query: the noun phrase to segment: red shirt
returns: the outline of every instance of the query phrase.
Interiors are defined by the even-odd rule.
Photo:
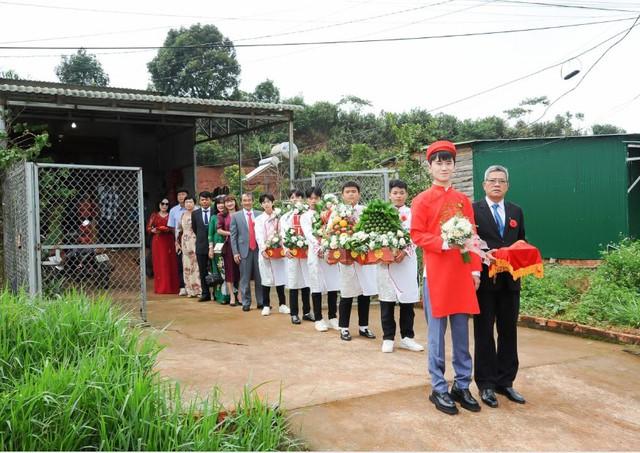
[[[410,232],[412,241],[423,250],[423,259],[426,270],[431,309],[433,317],[442,317],[458,313],[475,314],[480,313],[471,271],[482,271],[480,257],[471,252],[471,263],[464,263],[459,249],[442,250],[441,225],[455,215],[463,215],[475,226],[474,213],[469,199],[462,193],[457,191],[451,187],[446,190],[441,186],[435,185],[418,195],[412,202],[411,213],[412,220]]]

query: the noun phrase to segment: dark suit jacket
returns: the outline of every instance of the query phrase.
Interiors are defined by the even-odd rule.
[[[486,241],[490,249],[497,249],[503,247],[507,247],[519,240],[525,240],[525,232],[524,219],[522,209],[518,206],[505,200],[505,224],[504,237],[501,237],[492,210],[488,205],[485,198],[472,204],[477,227],[477,232],[481,239]],[[520,280],[514,281],[510,274],[506,273],[500,273],[496,276],[495,283],[493,278],[488,278],[488,266],[484,265],[483,266],[479,290],[491,291],[504,289],[514,291],[520,291]],[[510,226],[510,220],[515,220],[518,226],[514,227]]]
[[[196,254],[201,255],[207,255],[209,246],[208,239],[208,225],[205,225],[203,219],[202,208],[197,208],[192,213],[192,228],[196,236]],[[209,208],[209,222],[211,222],[211,214],[213,213],[213,209]]]

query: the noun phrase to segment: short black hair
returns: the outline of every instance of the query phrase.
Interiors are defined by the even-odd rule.
[[[188,197],[190,194],[190,193],[188,189],[184,188],[180,188],[176,191],[176,195],[180,194],[181,193],[185,193]]]
[[[434,161],[438,160],[439,161],[451,161],[456,162],[455,155],[448,151],[438,151],[434,153],[433,153],[428,160],[429,164],[430,164]]]
[[[184,201],[191,200],[194,202],[194,205],[196,201],[194,197],[187,195],[184,200]]]
[[[253,193],[251,192],[245,192],[241,194],[241,199],[243,196],[247,196],[251,197],[252,201],[254,198]]]
[[[295,195],[297,197],[304,197],[305,195],[303,191],[298,189],[291,189],[288,194],[288,197],[291,198],[291,196]]]
[[[212,194],[208,191],[203,191],[199,193],[199,198],[207,198],[211,199],[212,198]]]
[[[306,197],[308,198],[313,195],[320,197],[322,196],[322,191],[320,187],[313,186],[306,190]]]
[[[394,179],[389,182],[389,188],[390,192],[393,188],[405,189],[403,190],[408,190],[408,186],[407,186],[406,182],[403,181],[399,179]]]
[[[273,202],[275,201],[275,197],[272,194],[268,193],[263,193],[265,194],[261,194],[259,198],[259,202],[262,203],[267,199]]]
[[[347,188],[356,188],[360,193],[360,186],[354,181],[347,181],[342,185],[341,192],[345,192],[343,191]]]

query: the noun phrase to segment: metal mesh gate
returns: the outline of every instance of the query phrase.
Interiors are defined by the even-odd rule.
[[[295,188],[305,190],[313,186],[320,187],[324,193],[340,193],[343,184],[349,181],[354,181],[360,186],[361,202],[365,204],[372,200],[377,199],[388,200],[388,184],[390,179],[396,177],[396,171],[385,169],[378,170],[339,172],[318,172],[313,174],[311,178],[298,179],[294,181]]]
[[[5,260],[12,273],[21,272],[33,274],[34,278],[29,281],[7,274],[13,288],[28,287],[31,293],[53,296],[75,288],[91,295],[105,294],[131,312],[139,311],[142,319],[146,321],[146,283],[145,278],[142,173],[141,168],[87,166],[25,163],[21,169],[7,174],[3,193],[12,203],[22,204],[22,208],[5,211],[5,224],[9,224],[10,230],[5,230],[5,250],[12,239],[9,233],[25,226],[23,243],[16,251],[5,255]],[[28,209],[34,210],[33,221],[28,220]],[[33,258],[29,259],[29,251],[33,251]]]

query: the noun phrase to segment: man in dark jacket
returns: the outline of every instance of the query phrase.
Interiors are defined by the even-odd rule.
[[[514,281],[510,274],[505,272],[497,274],[495,278],[488,278],[488,266],[483,265],[480,285],[477,292],[480,314],[474,316],[475,357],[474,362],[474,376],[483,402],[491,407],[498,407],[498,402],[495,393],[504,394],[509,400],[522,404],[526,401],[513,387],[519,364],[517,349],[517,325],[520,297],[520,280]],[[473,204],[474,213],[478,234],[492,250],[509,246],[519,240],[525,240],[525,231],[523,213],[520,207],[503,199],[509,187],[509,176],[507,168],[494,164],[485,171],[483,187],[487,197]],[[494,323],[497,330],[497,349],[494,337]]]

